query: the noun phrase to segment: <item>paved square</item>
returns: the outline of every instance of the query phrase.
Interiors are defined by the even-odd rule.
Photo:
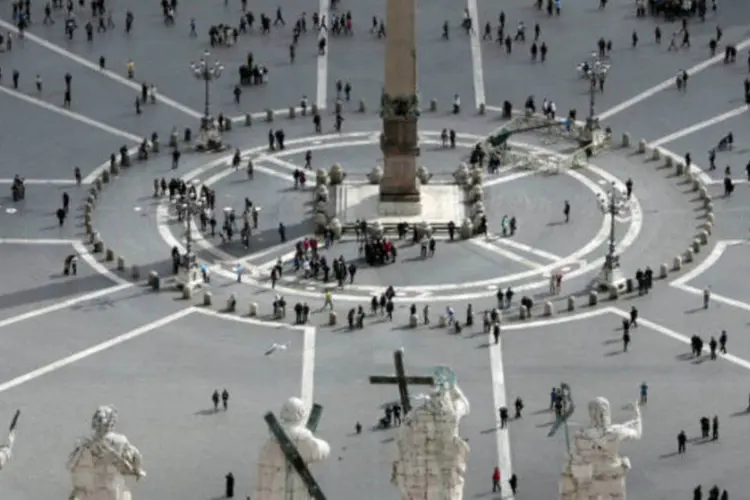
[[[372,431],[387,403],[397,400],[397,387],[370,386],[368,375],[393,373],[392,351],[404,346],[409,374],[429,374],[437,364],[452,367],[473,408],[459,430],[471,446],[464,497],[490,497],[492,468],[519,475],[518,499],[554,497],[564,456],[563,433],[548,439],[548,391],[562,380],[571,384],[577,408],[570,427],[587,423],[586,401],[599,395],[611,399],[615,422],[628,417],[620,407],[637,396],[641,381],[650,384],[650,402],[644,409],[644,439],[622,447],[634,464],[627,481],[630,497],[671,500],[687,497],[696,484],[726,488],[733,499],[747,490],[742,458],[750,350],[745,252],[747,244],[746,106],[743,92],[748,60],[748,2],[724,2],[701,23],[688,18],[692,48],[667,49],[675,25],[657,17],[636,18],[632,3],[563,2],[559,16],[525,3],[438,0],[418,5],[416,38],[420,105],[420,164],[429,168],[434,183],[449,183],[474,146],[509,123],[499,115],[505,100],[518,112],[528,97],[554,101],[558,118],[572,110],[584,121],[591,105],[590,82],[577,68],[596,49],[599,37],[612,42],[604,91],[593,95],[593,112],[612,133],[612,147],[577,169],[550,176],[512,165],[484,178],[483,196],[491,235],[449,244],[439,233],[436,256],[422,260],[416,246],[401,246],[397,264],[369,269],[349,235],[324,253],[360,267],[353,284],[332,291],[337,325],[322,308],[325,282],[295,278],[288,270],[273,289],[267,272],[278,257],[288,261],[295,242],[312,234],[314,169],[343,165],[347,182],[362,182],[383,157],[378,144],[385,41],[370,31],[372,20],[386,17],[385,0],[342,0],[335,11],[328,1],[291,0],[280,6],[286,22],[261,35],[260,14],[275,18],[278,1],[249,2],[256,23],[231,46],[211,46],[207,34],[213,24],[239,25],[242,2],[179,2],[174,26],[165,25],[157,3],[133,0],[110,6],[115,27],[85,40],[90,7],[74,9],[80,25],[70,41],[64,36],[63,10],[53,12],[54,24],[42,24],[44,3],[32,3],[32,24],[23,41],[15,34],[10,3],[2,7],[0,29],[14,33],[12,50],[0,53],[1,162],[0,195],[0,347],[5,355],[0,371],[0,423],[18,407],[23,410],[13,459],[2,472],[3,493],[14,500],[53,498],[70,486],[63,462],[98,404],[113,403],[120,411],[120,429],[141,449],[149,476],[134,487],[135,498],[218,498],[226,472],[235,473],[239,499],[251,494],[258,448],[269,435],[261,415],[300,393],[325,407],[318,434],[332,444],[332,457],[313,471],[329,498],[389,499],[399,493],[389,484],[394,431]],[[219,230],[225,206],[242,214],[245,198],[262,207],[249,247],[192,231],[192,246],[212,280],[187,300],[172,290],[169,251],[187,247],[186,224],[172,220],[165,197],[153,197],[153,181],[165,178],[215,188]],[[611,228],[623,271],[629,278],[649,266],[657,278],[648,294],[624,293],[612,302],[600,293],[596,307],[586,305],[609,246]],[[514,153],[550,150],[566,165],[579,144],[554,132],[524,127],[508,141]],[[183,139],[187,128],[195,138],[203,112],[234,118],[223,154],[201,154]],[[367,317],[364,330],[347,330],[346,315],[391,284],[396,288],[394,322]],[[267,324],[276,296],[311,306],[316,335]],[[157,134],[162,148],[103,182],[109,155]],[[480,334],[483,311],[495,306],[497,289],[516,291],[511,307],[504,311],[502,349]],[[691,443],[686,457],[672,457],[680,428],[694,437],[700,416],[720,416],[721,436],[717,443]],[[729,354],[718,361],[684,359],[690,336],[715,337],[727,331]],[[612,222],[597,199],[631,178],[634,188],[631,203]],[[266,84],[243,87],[238,104],[233,93],[248,54],[268,72]],[[628,354],[619,353],[621,316],[635,306],[643,317]],[[473,305],[475,324],[458,335],[434,326],[449,305],[464,323],[467,304]],[[207,87],[189,69],[208,48],[224,72]],[[496,430],[497,407],[524,398],[526,414],[506,431]],[[227,387],[232,396],[228,413],[205,414],[212,390]],[[320,108],[322,133],[316,133],[310,116],[288,115],[303,97]],[[501,10],[510,39],[523,21],[527,41],[514,40],[510,54],[496,38]],[[430,308],[433,325],[407,329],[410,305]],[[328,49],[319,56],[311,14],[326,16]],[[312,156],[306,191],[293,188],[293,170],[303,168],[308,150]],[[536,24],[549,52],[544,62],[530,58]],[[351,13],[354,33],[334,35],[332,17]],[[735,147],[716,153],[716,169],[709,169],[709,151],[730,131]],[[143,83],[156,85],[157,104],[134,105]],[[303,12],[308,23],[291,60],[292,28]],[[26,199],[14,202],[9,189],[15,174],[26,179]],[[86,197],[98,178],[104,184],[89,218],[84,217]],[[62,229],[54,220],[64,192],[70,196],[70,215]],[[79,275],[60,277],[65,256],[79,254]],[[519,322],[519,298],[533,299],[532,322]],[[87,231],[98,233],[110,254],[92,254]],[[285,150],[268,150],[268,134],[281,130],[285,136]],[[502,216],[517,217],[517,234],[502,238]],[[178,132],[179,168],[173,170],[168,138]],[[457,148],[442,148],[440,131],[455,130]],[[674,78],[680,69],[690,74],[686,92],[677,91]],[[676,172],[686,152],[691,154],[692,178]],[[722,63],[726,43],[738,48],[737,63]],[[334,108],[342,98],[342,133],[334,131]],[[563,274],[562,291],[549,293],[550,275]],[[162,278],[159,293],[145,285],[152,270]],[[71,77],[71,106],[63,109],[66,73]],[[707,49],[719,26],[722,36],[714,58]],[[220,313],[230,296],[237,299],[237,313]],[[243,157],[236,174],[228,166],[236,149]],[[135,16],[131,34],[123,32],[126,10]],[[738,187],[731,196],[723,196],[726,176]],[[461,30],[464,9],[472,19],[473,31]],[[711,307],[702,309],[702,292],[711,287]],[[256,307],[263,327],[243,316]],[[350,100],[337,90],[337,83],[352,85]],[[286,226],[287,244],[279,244],[278,224]],[[252,157],[256,178],[248,180],[245,167]],[[705,238],[691,261],[685,250]],[[73,168],[81,168],[83,185],[74,185]],[[238,284],[234,270],[239,262],[247,271]],[[455,95],[461,100],[460,114],[450,113]],[[564,201],[571,203],[570,222],[564,223]],[[657,25],[665,36],[660,45],[653,38]],[[265,357],[273,343],[289,345]],[[134,62],[134,79],[127,79],[128,60]],[[358,420],[364,433],[352,435]],[[415,398],[428,389],[413,387]],[[642,139],[647,153],[636,153]]]
[[[261,417],[268,410],[277,411],[288,396],[300,394],[303,336],[302,332],[233,322],[193,313],[168,324],[158,324],[155,330],[8,391],[3,395],[4,407],[22,407],[28,413],[27,428],[37,430],[26,437],[14,458],[20,466],[16,472],[27,470],[34,482],[11,480],[8,494],[22,500],[36,498],[42,492],[51,497],[55,491],[65,491],[70,483],[64,467],[65,459],[75,443],[74,436],[88,434],[91,415],[99,404],[110,403],[120,410],[118,427],[143,454],[150,479],[140,493],[148,497],[183,496],[216,497],[223,489],[223,474],[232,470],[237,477],[237,489],[243,496],[250,491],[257,451],[268,436]],[[214,413],[210,402],[213,389],[230,391],[229,411]],[[207,462],[225,471],[211,480],[195,472],[205,467]],[[275,343],[288,345],[287,349],[267,357],[263,354]],[[178,463],[172,460],[176,455],[182,457]]]

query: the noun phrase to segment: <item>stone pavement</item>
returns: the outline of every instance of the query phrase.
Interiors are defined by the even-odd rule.
[[[563,435],[547,438],[549,389],[562,381],[571,383],[578,408],[570,427],[586,425],[586,402],[597,395],[610,398],[616,422],[628,417],[619,407],[636,398],[641,381],[650,384],[650,402],[644,410],[644,440],[622,447],[634,464],[627,485],[632,498],[684,498],[700,482],[706,490],[716,483],[735,497],[747,486],[740,459],[750,353],[745,255],[747,244],[747,116],[740,98],[747,67],[749,5],[729,1],[704,24],[691,23],[692,49],[668,53],[666,44],[677,25],[633,17],[632,4],[563,3],[563,16],[550,18],[527,4],[504,5],[507,35],[523,20],[530,39],[537,21],[551,52],[545,64],[530,62],[529,42],[515,44],[510,56],[495,42],[480,40],[485,22],[496,28],[499,6],[486,0],[419,5],[417,29],[420,93],[424,110],[420,126],[422,157],[437,182],[446,182],[473,145],[504,124],[496,110],[507,99],[519,110],[528,95],[555,100],[559,116],[574,108],[583,119],[588,111],[588,82],[576,75],[576,65],[589,56],[600,36],[614,41],[609,78],[595,105],[619,146],[622,134],[629,133],[632,145],[597,155],[589,167],[555,176],[509,168],[486,178],[485,197],[493,236],[458,242],[438,241],[436,256],[421,260],[417,249],[404,243],[397,263],[372,270],[358,260],[357,244],[348,237],[327,252],[360,263],[354,285],[333,292],[338,324],[330,327],[327,311],[315,312],[306,332],[270,322],[274,295],[320,308],[326,284],[297,278],[289,269],[274,291],[266,271],[276,259],[288,260],[295,241],[310,234],[311,193],[293,188],[291,173],[311,150],[314,169],[342,164],[349,182],[361,182],[381,159],[377,107],[382,84],[383,41],[368,32],[372,16],[385,16],[385,1],[342,0],[340,10],[353,13],[355,35],[331,38],[327,57],[318,57],[313,32],[302,36],[295,64],[289,62],[290,27],[298,13],[329,9],[327,1],[285,1],[286,28],[240,36],[237,46],[211,49],[226,71],[210,88],[211,112],[237,118],[226,140],[257,165],[254,180],[227,167],[232,151],[212,156],[183,151],[180,168],[172,172],[167,150],[124,171],[98,195],[91,222],[115,257],[123,257],[124,270],[86,244],[83,208],[92,182],[107,165],[109,155],[157,132],[164,146],[171,130],[195,129],[203,110],[204,86],[188,68],[208,47],[208,25],[239,21],[240,3],[181,2],[175,26],[165,27],[155,3],[137,0],[112,6],[117,27],[87,43],[82,29],[65,41],[61,24],[42,26],[42,4],[33,4],[35,23],[25,39],[0,56],[2,70],[0,188],[7,189],[16,173],[28,179],[26,200],[14,204],[6,191],[0,198],[0,271],[0,346],[5,355],[0,373],[0,414],[24,410],[14,460],[2,473],[10,498],[24,500],[55,496],[70,485],[62,464],[98,404],[113,403],[120,411],[120,429],[143,451],[148,478],[134,487],[137,498],[191,497],[216,498],[223,490],[223,475],[234,471],[239,498],[247,495],[255,478],[256,451],[268,435],[261,415],[295,394],[325,406],[318,433],[332,444],[331,460],[313,469],[329,498],[382,498],[398,495],[389,482],[393,432],[371,430],[398,389],[367,384],[368,375],[392,373],[392,350],[405,347],[407,373],[428,374],[435,365],[451,365],[473,409],[460,428],[472,449],[466,475],[465,498],[489,495],[493,467],[519,474],[519,499],[554,497],[564,454]],[[212,269],[211,305],[203,307],[203,291],[186,301],[168,287],[156,294],[143,285],[150,270],[169,276],[169,247],[185,245],[185,227],[171,220],[166,200],[153,197],[153,179],[174,176],[212,185],[218,193],[217,206],[241,209],[245,196],[262,206],[258,228],[248,248],[194,232],[198,257]],[[708,166],[707,152],[730,130],[735,136],[735,149],[717,154],[717,171],[695,171],[712,198],[714,222],[710,241],[682,271],[671,274],[644,297],[631,294],[590,307],[587,293],[606,253],[609,222],[595,201],[611,181],[634,180],[636,201],[615,223],[616,240],[627,275],[649,264],[656,272],[684,252],[708,219],[704,200],[664,157],[674,163],[689,151],[700,170]],[[394,322],[367,317],[365,330],[349,332],[345,313],[389,285],[398,289]],[[479,326],[483,310],[494,306],[497,287],[516,290],[515,305],[504,313],[503,346],[490,346]],[[730,357],[698,363],[684,357],[690,335],[716,336],[728,330]],[[694,437],[700,416],[720,416],[722,436],[717,443],[691,443],[686,458],[673,457],[679,429]],[[245,88],[238,106],[231,93],[248,52],[269,69],[269,85]],[[568,154],[576,146],[545,133],[527,132],[512,137],[513,146]],[[736,66],[710,59],[706,46],[718,25],[740,49]],[[315,135],[309,117],[288,119],[286,110],[302,98],[325,105],[322,135]],[[477,322],[458,336],[434,325],[448,305],[462,318],[471,302]],[[620,353],[620,317],[634,305],[644,318],[627,354]],[[352,101],[344,103],[343,134],[332,133],[337,80],[352,83]],[[526,414],[506,431],[497,429],[497,407],[524,398]],[[161,101],[136,116],[134,102],[141,81],[156,84]],[[433,325],[407,329],[408,306],[430,306]],[[232,395],[228,413],[209,411],[211,391],[226,387]],[[504,214],[517,216],[520,230],[512,239],[497,236]],[[71,215],[61,229],[54,218],[64,191],[71,196]],[[78,277],[61,277],[63,259],[74,251],[80,255]],[[287,150],[267,151],[268,130],[285,130]],[[465,35],[459,25],[464,7],[477,12],[476,33]],[[526,294],[535,300],[531,321],[519,322],[517,301]],[[73,75],[72,108],[62,111],[63,74]],[[660,159],[635,153],[640,138],[660,146]],[[443,149],[438,140],[443,128],[458,132],[458,148]],[[672,81],[680,68],[691,72],[687,93],[678,93]],[[721,183],[728,164],[738,189],[725,199]],[[564,272],[562,294],[548,293],[549,273]],[[255,14],[275,15],[275,1],[252,2]],[[136,15],[133,34],[122,33],[126,8]],[[238,261],[251,270],[238,285],[231,270]],[[461,96],[462,114],[448,114],[454,93]],[[12,29],[9,6],[3,7],[0,29]],[[231,293],[238,299],[238,312],[222,312]],[[572,202],[571,223],[562,223],[563,201]],[[136,80],[125,79],[127,60],[135,61]],[[279,244],[278,223],[287,225],[288,244]],[[72,182],[76,165],[87,179],[81,187]],[[657,23],[665,34],[661,47],[652,42]],[[711,307],[702,309],[702,290],[711,288]],[[452,28],[449,42],[439,38],[446,19]],[[18,92],[10,88],[13,69],[21,73]],[[200,36],[189,37],[189,19],[195,17]],[[555,315],[543,318],[544,301],[551,302]],[[259,306],[258,318],[246,318],[251,303]],[[265,109],[278,110],[271,124],[262,116]],[[629,47],[633,30],[641,37],[638,48]],[[288,348],[263,356],[275,342]],[[44,82],[41,94],[33,86],[37,73]],[[97,70],[100,55],[107,59],[107,71]],[[357,420],[364,426],[363,435],[352,435]],[[575,296],[575,311],[567,312],[568,296]],[[252,127],[243,126],[245,113],[253,113]],[[477,104],[487,104],[487,115],[476,114]],[[431,99],[437,100],[437,112],[426,110]]]

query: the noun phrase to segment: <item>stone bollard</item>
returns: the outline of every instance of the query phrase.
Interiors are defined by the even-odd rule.
[[[358,106],[358,111],[361,113],[365,113],[366,111],[366,106],[364,100],[360,99]]]
[[[134,265],[131,267],[131,271],[130,275],[133,280],[139,280],[140,278],[140,271],[138,267]]]
[[[672,168],[674,164],[673,158],[670,156],[665,156],[665,167],[668,168]]]
[[[265,114],[266,112],[266,122],[272,122],[273,120],[274,115],[272,110],[270,109],[266,109]]]
[[[105,184],[110,182],[110,171],[105,169],[105,170],[102,171],[102,180]],[[114,176],[114,167],[112,173]]]
[[[700,180],[694,178],[691,180],[692,184],[692,190],[693,192],[700,191],[700,190],[702,186]]]
[[[212,296],[211,292],[207,291],[205,291],[203,295],[203,305],[207,307],[211,306],[212,304]]]
[[[712,206],[711,209],[707,209],[708,211],[706,217],[707,222],[711,223],[713,225],[715,222],[715,217],[713,213]]]
[[[93,234],[93,227],[90,221],[89,223],[85,223],[85,231],[87,235],[89,235]]]
[[[706,245],[708,244],[709,236],[708,232],[704,230],[703,230],[698,233],[698,239],[700,244],[702,245]]]
[[[666,279],[668,275],[668,267],[666,263],[662,263],[660,266],[659,273],[659,278],[662,279]]]
[[[484,103],[481,103],[478,109],[479,115],[485,115],[486,113],[486,107]]]
[[[686,263],[690,263],[692,262],[694,258],[694,254],[691,248],[688,248],[685,253],[684,255],[683,262]]]
[[[331,311],[329,312],[328,321],[328,325],[331,326],[335,326],[337,323],[337,315],[335,311]]]
[[[691,248],[694,254],[700,253],[701,248],[701,244],[700,240],[696,237],[691,244]]]
[[[97,191],[98,192],[102,190],[103,186],[103,184],[101,178],[97,178],[94,183],[94,187]]]
[[[438,321],[438,326],[442,328],[445,328],[447,325],[447,319],[445,315],[440,315]]]
[[[416,314],[411,314],[409,317],[409,327],[411,328],[415,328],[418,326],[419,320],[418,315]]]
[[[710,222],[706,222],[701,225],[701,227],[702,229],[707,232],[707,234],[711,235],[712,234],[713,224]]]
[[[705,204],[705,200],[708,198],[708,194],[707,190],[704,186],[700,186],[698,190],[700,200],[704,200],[704,204]],[[694,181],[698,183],[700,182],[698,181]]]
[[[680,271],[682,268],[683,261],[681,256],[676,256],[673,261],[673,265],[672,270],[675,271]]]
[[[237,300],[236,296],[233,292],[227,300],[226,305],[226,311],[232,313],[236,312],[236,304]]]
[[[619,297],[619,289],[615,286],[609,288],[609,299],[612,300],[617,300]]]
[[[685,166],[683,163],[679,162],[677,162],[675,166],[675,172],[677,176],[681,176],[684,174]]]
[[[296,109],[294,106],[290,106],[288,112],[288,116],[290,119],[294,119],[296,116]]]
[[[573,296],[569,296],[567,300],[567,310],[572,313],[575,309],[576,304],[575,297]]]
[[[84,214],[84,224],[87,225],[91,225],[92,220],[91,219],[91,211],[85,211]]]
[[[252,317],[256,317],[258,313],[258,304],[252,301],[249,305],[248,312],[248,316]]]
[[[640,154],[644,154],[646,152],[647,144],[646,140],[645,139],[641,139],[638,144],[637,152]]]
[[[705,203],[704,209],[710,214],[713,214],[713,211],[714,207],[712,202],[709,202]]]
[[[522,305],[519,308],[519,318],[520,320],[524,320],[528,318],[529,314],[528,308],[526,306]]]
[[[244,119],[244,125],[247,127],[251,127],[252,123],[252,116],[250,113],[246,113]]]
[[[429,108],[431,112],[437,112],[437,103],[436,99],[431,99]]]
[[[231,132],[233,124],[231,119],[227,118],[225,118],[224,121],[224,132]]]
[[[554,306],[551,301],[547,301],[544,305],[544,309],[543,314],[548,317],[554,315]]]
[[[126,266],[125,259],[122,257],[118,257],[117,260],[117,270],[120,271],[125,271]]]
[[[621,145],[624,149],[630,147],[631,141],[631,137],[629,133],[623,133],[622,138]]]
[[[182,297],[184,300],[188,300],[192,299],[193,291],[192,287],[186,285],[182,287]]]
[[[589,306],[592,307],[596,306],[598,303],[598,293],[595,291],[591,291],[589,294],[589,298],[588,303],[589,301]]]
[[[712,203],[712,197],[709,195],[707,195],[703,200],[704,204],[704,208],[708,208],[709,206],[713,206]]]
[[[103,252],[104,248],[104,243],[100,240],[97,239],[93,241],[93,253],[99,253]],[[98,234],[95,232],[92,234],[92,238],[96,236]]]
[[[109,262],[114,261],[115,259],[115,255],[112,249],[107,249],[105,253],[105,260]]]
[[[661,151],[658,147],[654,147],[652,153],[652,160],[655,161],[659,161],[661,158]]]

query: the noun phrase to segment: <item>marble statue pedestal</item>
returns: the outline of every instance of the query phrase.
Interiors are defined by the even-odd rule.
[[[420,195],[418,201],[411,202],[405,201],[383,201],[380,192],[380,185],[363,184],[346,184],[337,186],[333,194],[335,201],[335,211],[336,215],[342,223],[353,223],[359,220],[365,220],[369,222],[379,221],[385,224],[395,224],[400,222],[413,223],[424,222],[440,224],[446,224],[451,221],[458,225],[466,216],[465,192],[457,185],[420,185]]]

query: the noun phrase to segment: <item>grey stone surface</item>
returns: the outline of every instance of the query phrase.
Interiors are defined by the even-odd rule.
[[[138,488],[144,499],[175,495],[211,498],[223,493],[223,476],[230,470],[235,472],[237,492],[249,493],[255,469],[256,452],[269,435],[261,417],[268,410],[276,411],[286,398],[299,394],[302,339],[299,333],[227,322],[195,314],[69,367],[4,394],[5,404],[26,409],[36,429],[14,455],[17,467],[7,486],[10,496],[21,499],[34,498],[43,491],[46,497],[68,489],[70,480],[64,468],[64,461],[77,437],[88,434],[91,412],[104,401],[112,402],[120,410],[119,429],[142,451],[150,480],[139,483]],[[229,412],[212,413],[211,393],[224,388],[230,392]],[[272,343],[289,343],[289,348],[272,356],[263,356]],[[262,380],[274,380],[272,385],[247,382]],[[179,464],[170,459],[176,452],[182,457]]]
[[[97,404],[112,403],[121,410],[122,429],[144,453],[149,477],[136,488],[138,498],[217,497],[227,471],[235,472],[239,496],[247,495],[254,476],[255,449],[268,436],[260,415],[300,391],[300,335],[205,317],[196,314],[1,394],[4,407],[22,407],[33,433],[25,434],[3,479],[9,497],[20,500],[52,497],[69,486],[62,462]],[[580,409],[591,396],[607,395],[615,408],[636,397],[642,380],[651,387],[643,440],[624,449],[635,464],[627,485],[632,497],[684,498],[697,483],[727,488],[733,497],[743,491],[741,419],[732,416],[746,407],[746,370],[723,361],[696,363],[678,359],[688,347],[644,326],[634,332],[630,353],[618,355],[620,318],[610,315],[576,320],[565,310],[568,294],[586,294],[597,268],[563,280],[563,294],[551,297],[543,275],[495,284],[516,289],[513,307],[504,314],[503,354],[508,401],[523,396],[527,412],[510,430],[513,469],[520,477],[519,499],[553,497],[563,455],[562,438],[546,439],[547,408],[549,388],[563,380],[572,384]],[[392,372],[391,351],[405,346],[408,372],[422,374],[441,362],[453,366],[473,408],[461,431],[472,447],[465,495],[489,495],[489,474],[497,462],[491,375],[485,336],[476,334],[483,310],[496,304],[490,287],[399,295],[393,324],[368,317],[364,331],[347,332],[345,316],[355,302],[334,298],[340,325],[330,328],[325,313],[313,313],[311,323],[319,327],[315,353],[315,400],[326,407],[319,433],[333,444],[333,458],[314,471],[331,499],[349,497],[355,486],[364,498],[391,498],[388,444],[393,432],[371,432],[386,403],[397,399],[396,387],[369,387],[367,375]],[[157,294],[136,287],[78,303],[76,296],[112,285],[80,259],[78,277],[58,277],[70,245],[9,245],[4,238],[81,238],[80,205],[88,189],[53,185],[28,185],[26,201],[13,204],[5,183],[0,194],[0,271],[0,346],[5,354],[0,383],[201,301],[202,293],[185,302],[167,288]],[[546,64],[530,62],[528,44],[516,44],[510,57],[495,42],[480,42],[487,104],[499,107],[506,98],[519,110],[528,95],[556,100],[559,115],[574,107],[582,119],[588,108],[587,83],[576,75],[575,66],[590,54],[599,36],[613,39],[612,69],[596,109],[602,112],[707,59],[707,43],[719,23],[728,42],[743,39],[750,10],[743,2],[727,2],[703,24],[691,24],[692,49],[666,52],[673,25],[662,23],[663,45],[653,44],[654,19],[635,19],[632,4],[610,4],[601,12],[595,2],[563,3],[563,16],[550,19],[527,4],[505,5],[507,35],[523,20],[531,39],[537,21],[551,50]],[[383,42],[368,32],[372,16],[384,17],[385,1],[344,0],[340,8],[352,11],[355,35],[330,39],[323,134],[314,138],[311,119],[278,117],[270,125],[258,120],[224,135],[230,146],[265,154],[269,129],[286,131],[288,149],[302,150],[281,159],[302,167],[305,148],[348,140],[366,140],[370,145],[313,150],[314,168],[341,163],[352,180],[361,180],[381,158],[373,132],[380,131],[377,110],[382,83]],[[95,64],[105,54],[109,68],[124,77],[128,57],[135,61],[137,79],[158,85],[158,92],[202,113],[204,86],[190,75],[188,65],[208,47],[206,32],[210,23],[237,23],[240,3],[180,3],[176,26],[164,28],[157,3],[138,0],[114,6],[117,28],[87,44],[81,28],[71,43],[64,40],[62,25],[41,26],[42,3],[34,3],[34,33]],[[745,245],[729,248],[713,267],[688,281],[697,295],[668,285],[671,280],[695,269],[720,240],[747,238],[747,184],[739,184],[732,198],[722,198],[722,185],[711,185],[716,222],[710,242],[681,273],[672,273],[643,298],[625,294],[615,305],[626,310],[631,306],[678,337],[697,334],[706,339],[727,329],[730,353],[748,360],[750,344],[745,337],[747,304],[745,283]],[[464,6],[442,1],[419,6],[417,30],[420,92],[423,107],[436,98],[439,110],[421,116],[421,132],[455,129],[462,145],[454,151],[424,144],[420,160],[439,181],[469,157],[467,133],[483,137],[504,124],[495,111],[475,116],[471,45],[459,25]],[[288,26],[264,37],[256,33],[241,36],[238,46],[212,50],[227,72],[211,89],[212,110],[236,116],[296,104],[302,95],[315,102],[317,57],[313,33],[303,35],[294,66],[287,61],[292,22],[301,10],[312,14],[319,4],[294,1],[283,6]],[[172,126],[197,128],[194,116],[160,103],[134,115],[135,90],[31,41],[16,41],[12,52],[0,54],[6,86],[14,68],[21,72],[20,91],[59,107],[66,71],[73,76],[73,111],[141,137],[157,131],[165,145]],[[0,178],[71,179],[74,165],[86,176],[127,140],[2,93],[0,107],[10,119],[0,121]],[[515,242],[561,256],[584,246],[604,222],[593,194],[569,177],[535,175],[486,188],[485,199],[493,232],[505,212],[520,219]],[[232,155],[189,154],[184,143],[180,169],[171,171],[167,153],[126,170],[106,189],[92,216],[108,247],[148,272],[169,276],[168,248],[161,236],[152,193],[153,178],[183,176],[202,167],[198,179],[206,181],[227,167],[202,168]],[[654,269],[686,249],[703,219],[696,193],[665,170],[624,148],[595,157],[594,164],[624,181],[631,176],[643,213],[643,228],[621,260],[627,275],[648,264]],[[717,64],[692,77],[685,95],[671,86],[607,119],[614,132],[652,141],[739,106],[748,50],[742,50],[736,66]],[[309,194],[289,191],[291,169],[256,158],[259,168],[253,182],[242,171],[217,181],[218,205],[240,208],[245,195],[264,207],[259,218],[264,240],[254,239],[249,250],[231,244],[222,250],[257,266],[289,252],[295,239],[305,234]],[[356,281],[363,285],[455,283],[523,271],[519,264],[469,242],[438,244],[438,256],[425,262],[406,262],[416,251],[402,251],[399,264],[376,270],[361,268]],[[210,249],[198,255],[216,267],[209,290],[218,306],[236,293],[241,314],[257,302],[259,318],[269,319],[274,294],[283,293],[290,304],[306,300],[315,311],[322,305],[322,288],[282,281],[275,292],[266,282],[238,284],[218,271],[227,264]],[[745,178],[747,130],[745,113],[663,145],[680,156],[690,150],[697,165],[707,167],[707,153],[728,130],[735,134],[735,150],[719,153],[712,179],[720,181],[728,163],[736,180]],[[472,302],[478,321],[460,337],[425,326],[407,330],[410,302],[429,303],[433,325],[449,304],[463,320],[466,304]],[[699,416],[717,414],[722,421],[720,442],[692,446],[677,466],[671,454],[680,428],[695,436]],[[237,66],[250,50],[270,71],[270,85],[244,89],[240,107],[231,101]],[[529,294],[535,301],[531,322],[539,318],[543,301],[551,300],[561,322],[514,331],[520,297]],[[360,138],[332,137],[336,80],[352,83],[352,101],[344,104],[344,133],[361,132]],[[213,389],[225,386],[233,393],[228,414],[201,416]],[[512,139],[570,153],[575,145],[528,132]],[[500,7],[489,0],[478,0],[478,31],[489,20],[495,30]],[[53,216],[64,190],[71,195],[71,218],[60,231]],[[274,16],[276,1],[253,2],[253,13]],[[121,31],[126,8],[135,13],[134,33],[128,38]],[[276,246],[278,221],[290,227],[288,247]],[[701,309],[700,289],[710,285],[715,298],[708,310]],[[290,342],[289,350],[266,357],[261,354],[273,343]],[[571,224],[559,224],[565,199],[572,201]],[[58,311],[34,317],[16,316],[60,303]],[[465,110],[458,117],[447,113],[456,92]],[[606,255],[604,244],[584,258],[589,264]],[[189,38],[189,18],[196,17],[200,37]],[[451,25],[451,41],[439,40],[443,21]],[[540,256],[504,245],[507,249],[535,262]],[[36,96],[34,75],[44,78],[44,92]],[[578,172],[601,187],[600,179],[584,168]],[[640,35],[639,48],[629,48],[633,29]],[[354,242],[332,248],[354,255]],[[351,436],[356,420],[365,427],[362,436]],[[573,418],[575,425],[586,421],[581,409]],[[629,224],[616,223],[619,239]],[[577,312],[589,312],[583,295]],[[356,113],[360,98],[368,112]],[[178,238],[183,230],[167,227]]]

